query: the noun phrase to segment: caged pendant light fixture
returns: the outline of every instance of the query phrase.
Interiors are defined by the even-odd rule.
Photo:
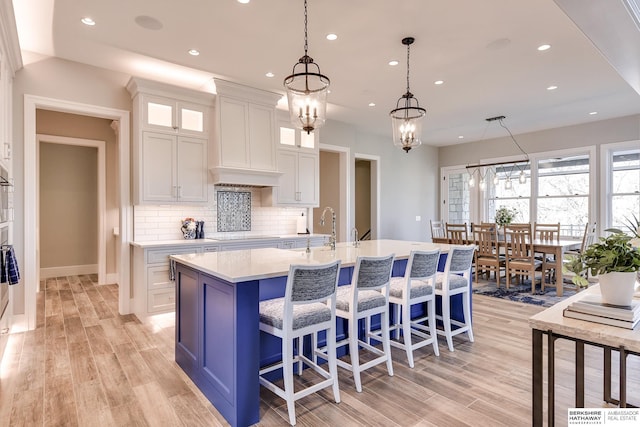
[[[416,40],[412,37],[407,37],[402,40],[402,44],[407,46],[407,92],[399,98],[395,108],[389,113],[392,120],[393,136],[394,145],[402,149],[407,153],[414,147],[419,146],[421,142],[422,120],[426,114],[426,109],[419,106],[419,102],[410,91],[409,78],[409,72],[410,46]]]
[[[326,116],[326,101],[328,89],[330,82],[329,78],[321,73],[319,65],[308,55],[307,14],[307,0],[304,0],[304,54],[293,67],[292,74],[284,78],[284,85],[286,89],[291,122],[296,128],[301,129],[309,134],[324,124]]]

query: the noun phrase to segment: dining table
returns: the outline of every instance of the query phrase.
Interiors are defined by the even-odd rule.
[[[579,250],[582,244],[581,240],[571,239],[532,239],[533,251],[536,253],[543,253],[547,255],[553,255],[558,264],[558,268],[556,268],[555,280],[556,292],[558,297],[562,297],[564,288],[563,283],[562,261],[566,251],[571,250]],[[504,235],[499,235],[499,247],[506,249],[506,243],[504,240]],[[433,238],[433,243],[448,243],[448,239],[444,238]],[[470,244],[478,244],[475,240],[471,239],[467,242]]]

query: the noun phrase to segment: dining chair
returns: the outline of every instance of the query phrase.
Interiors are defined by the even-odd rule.
[[[470,342],[474,342],[471,317],[471,270],[475,249],[475,245],[453,245],[449,247],[444,271],[436,274],[435,294],[441,297],[442,314],[435,316],[442,321],[443,329],[438,329],[437,333],[446,337],[449,350],[454,352],[453,342],[452,337],[462,333],[466,333]],[[461,321],[451,318],[451,298],[457,295],[462,295],[462,301],[464,321]],[[458,327],[453,330],[453,326]]]
[[[505,256],[506,286],[508,290],[510,287],[512,273],[520,280],[522,276],[528,276],[531,280],[532,294],[535,290],[535,274],[536,270],[541,268],[543,262],[536,259],[533,250],[531,228],[531,224],[510,224],[505,226],[506,249]]]
[[[464,245],[468,244],[468,228],[466,223],[445,223],[446,235],[449,244]]]
[[[381,257],[359,256],[356,261],[351,285],[345,286],[340,286],[336,296],[336,316],[348,320],[348,337],[336,343],[336,347],[349,346],[350,363],[340,359],[337,360],[338,366],[350,370],[353,375],[357,392],[362,392],[361,372],[382,363],[386,363],[388,375],[393,376],[389,329],[389,288],[394,258],[394,254]],[[360,347],[376,356],[363,364],[360,360]],[[380,315],[380,331],[371,331],[371,316]],[[363,339],[359,338],[359,319],[364,319],[365,330]],[[371,339],[382,342],[382,350],[372,345]]]
[[[439,357],[439,351],[437,339],[435,296],[434,287],[440,253],[439,249],[427,251],[411,250],[404,276],[392,278],[389,290],[389,303],[398,308],[400,313],[395,316],[389,330],[397,336],[399,330],[402,334],[402,341],[394,339],[390,342],[392,346],[405,350],[410,368],[414,367],[413,351],[430,344],[432,345],[435,355]],[[411,307],[415,305],[427,303],[425,315],[418,318],[411,319]],[[418,341],[413,341],[412,334],[417,337]]]
[[[491,272],[494,272],[496,281],[497,288],[500,284],[500,270],[505,267],[505,259],[504,255],[500,254],[496,224],[490,223],[475,224],[474,231],[474,241],[477,247],[475,254],[475,271],[476,283],[478,283],[480,273],[488,273],[490,279]]]
[[[431,237],[433,243],[445,243],[446,237],[445,226],[443,221],[438,221],[430,220]]]
[[[565,257],[563,260],[563,264],[569,262],[572,257],[578,256],[582,253],[591,245],[596,241],[597,222],[587,223],[584,231],[580,248],[578,249],[569,250],[565,252]],[[574,274],[569,271],[564,271],[564,278],[569,278]],[[589,268],[583,274],[586,279],[589,275]]]
[[[546,224],[542,223],[534,222],[533,234],[535,239],[547,241],[559,240],[560,234],[560,223],[550,223]],[[548,273],[550,277],[552,276],[557,264],[554,255],[542,252],[536,252],[535,258],[542,261],[541,271],[543,272],[543,279],[541,283],[542,290],[544,290],[545,284],[544,278]]]
[[[296,425],[295,401],[326,387],[332,387],[335,402],[339,404],[340,398],[337,371],[336,342],[336,293],[341,261],[337,260],[331,263],[312,265],[290,265],[284,297],[259,302],[259,329],[264,332],[282,338],[282,360],[259,370],[259,384],[286,400],[290,424]],[[326,331],[327,345],[323,357],[327,359],[328,371],[321,367],[314,356],[312,361],[303,354],[303,343],[305,335],[314,335],[322,330]],[[296,392],[293,383],[294,363],[299,363],[299,374],[302,374],[302,363],[307,365],[325,379]],[[284,388],[279,387],[263,375],[282,368]],[[297,341],[297,355],[294,355],[295,341]]]

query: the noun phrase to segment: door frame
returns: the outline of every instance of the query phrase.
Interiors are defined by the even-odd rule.
[[[381,168],[381,157],[377,155],[366,154],[362,153],[354,153],[354,160],[352,163],[352,173],[355,177],[355,160],[366,160],[370,162],[371,196],[371,224],[372,230],[370,239],[375,240],[379,238],[380,224],[380,196],[379,198],[381,182],[380,174]],[[355,224],[355,212],[353,212],[353,220]]]
[[[106,263],[106,217],[105,213],[106,203],[106,155],[105,151],[106,145],[106,141],[44,134],[36,134],[37,144],[36,151],[38,166],[36,169],[36,183],[40,182],[39,174],[40,172],[40,149],[41,143],[97,148],[97,211],[98,240],[97,244],[98,266],[98,284],[107,284]],[[36,214],[37,218],[37,228],[38,268],[41,269],[39,256],[40,254],[40,187],[37,183],[37,189],[38,193],[37,198],[38,209]]]
[[[24,99],[24,182],[25,186],[24,201],[24,254],[25,316],[28,330],[36,327],[36,294],[39,281],[39,274],[36,262],[38,255],[36,226],[37,190],[36,169],[37,165],[36,110],[41,109],[104,118],[113,120],[118,124],[113,126],[117,136],[118,150],[118,172],[117,176],[119,196],[119,224],[116,257],[116,265],[118,272],[119,298],[118,307],[120,315],[130,313],[131,300],[130,283],[130,240],[133,235],[133,208],[130,201],[130,126],[129,111],[57,99],[25,94]]]
[[[459,165],[455,166],[451,166],[441,167],[440,172],[440,220],[444,222],[449,222],[448,193],[448,178],[451,173],[457,173],[468,172],[465,165]],[[481,212],[483,204],[482,197],[479,197],[477,184],[475,187],[469,190],[469,214],[471,223],[478,222],[483,216]]]
[[[337,240],[341,241],[340,237],[347,241],[351,227],[353,223],[353,213],[351,207],[352,206],[351,187],[352,177],[354,172],[350,167],[349,161],[350,155],[350,150],[348,147],[319,143],[319,151],[333,152],[339,154],[340,188],[340,192],[339,196],[340,202],[340,206],[336,213],[338,221]],[[310,209],[310,215],[312,215],[313,209]],[[310,220],[313,221],[313,216]]]

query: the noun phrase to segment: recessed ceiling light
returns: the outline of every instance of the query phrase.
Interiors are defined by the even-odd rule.
[[[541,51],[545,51],[549,49],[550,49],[551,45],[547,44],[543,44],[543,45],[538,46],[537,50]]]
[[[332,41],[336,40],[339,37],[335,34],[331,33],[329,34],[327,34],[326,39]]]
[[[88,26],[93,26],[96,24],[94,20],[89,17],[83,17],[81,20],[82,23]]]
[[[243,4],[247,4],[251,1],[249,0],[237,0],[239,3]]]
[[[552,91],[552,90],[556,90],[558,87],[554,85],[550,85],[552,86],[547,87],[547,90]]]
[[[197,50],[195,49],[191,49],[187,52],[191,55],[193,56],[197,56],[201,53]]]
[[[433,83],[436,85],[441,85],[445,82],[442,80],[437,80]]]
[[[588,114],[590,115],[596,115],[599,113],[597,111],[593,111]]]
[[[462,135],[458,136],[458,139],[464,139],[464,137],[465,136]]]
[[[367,105],[370,107],[375,107],[376,104],[372,102],[371,102]]]
[[[274,73],[270,72],[268,72],[264,75],[267,77],[271,78],[275,76]]]
[[[399,62],[396,60],[392,60],[387,63],[391,66],[397,66]]]

